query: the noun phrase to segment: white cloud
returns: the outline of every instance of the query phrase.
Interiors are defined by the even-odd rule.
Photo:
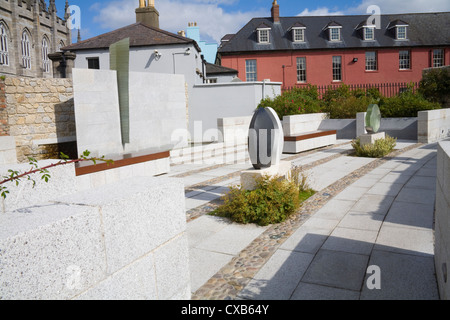
[[[379,7],[381,11],[381,14],[402,13],[436,12],[446,12],[450,11],[450,0],[408,0],[407,2],[398,0],[363,0],[353,7],[336,9],[332,9],[325,7],[319,7],[316,9],[311,10],[307,8],[302,11],[298,16],[314,16],[333,15],[356,14],[366,14],[369,6],[375,5]]]
[[[302,11],[298,16],[319,16],[338,15],[342,15],[345,13],[342,11],[330,11],[330,9],[325,7],[319,7],[319,8],[312,10],[311,11],[307,8]]]
[[[446,0],[408,0],[407,2],[403,1],[387,0],[363,0],[360,5],[356,7],[348,9],[348,13],[353,14],[365,14],[369,6],[373,5],[377,5],[381,10],[381,14],[402,13],[408,13],[431,12],[439,12],[450,11],[450,1]]]
[[[158,1],[156,7],[160,14],[160,28],[175,33],[180,30],[185,30],[189,22],[197,22],[202,36],[207,40],[218,42],[225,34],[237,32],[246,23],[254,17],[267,15],[266,10],[247,12],[227,12],[221,6],[235,3],[237,0],[193,0],[189,2],[178,0]],[[103,29],[116,29],[135,22],[135,10],[137,2],[126,0],[116,0],[109,3],[98,10],[98,14],[94,18],[94,22],[98,22]]]

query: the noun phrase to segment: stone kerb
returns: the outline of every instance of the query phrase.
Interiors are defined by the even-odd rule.
[[[450,190],[450,141],[443,141],[438,143],[437,166],[436,200],[435,205],[435,267],[437,276],[437,280],[441,299],[450,300],[450,281],[449,277],[450,267],[450,195],[448,191]]]
[[[423,143],[431,143],[450,137],[450,109],[440,109],[436,110],[422,111],[418,112],[418,142]]]
[[[190,283],[183,184],[181,180],[168,178],[142,178],[123,181],[85,192],[56,197],[47,202],[0,214],[0,249],[1,253],[0,268],[0,298],[5,299],[121,299],[190,299]]]

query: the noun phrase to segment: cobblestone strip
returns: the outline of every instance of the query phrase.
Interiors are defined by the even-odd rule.
[[[361,177],[382,164],[409,150],[416,148],[423,144],[418,143],[392,153],[387,157],[375,160],[363,167],[349,174],[335,183],[317,193],[313,196],[304,202],[298,212],[289,219],[282,223],[270,227],[261,235],[235,257],[192,295],[192,300],[231,300],[236,298],[241,290],[249,283],[260,269],[269,259],[282,243],[292,235],[307,219],[341,191]]]

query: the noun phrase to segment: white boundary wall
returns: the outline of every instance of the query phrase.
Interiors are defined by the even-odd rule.
[[[438,144],[437,167],[436,203],[435,208],[435,266],[440,295],[441,299],[449,300],[450,298],[450,240],[450,177],[450,141],[443,141]]]
[[[196,142],[204,142],[219,141],[219,133],[217,124],[218,118],[243,117],[252,116],[257,107],[262,99],[268,97],[272,98],[281,94],[281,83],[277,82],[264,82],[239,82],[195,85],[192,93],[189,98],[189,129],[191,141]]]

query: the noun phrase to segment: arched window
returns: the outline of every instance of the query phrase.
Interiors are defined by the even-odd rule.
[[[50,61],[48,57],[49,50],[48,41],[46,37],[44,37],[42,43],[42,55],[43,71],[47,73],[50,71]]]
[[[8,41],[8,39],[6,27],[3,23],[0,23],[0,65],[8,66],[9,64]]]
[[[65,45],[63,41],[60,41],[59,45],[58,46],[58,52],[59,52],[63,51],[60,49],[66,46]]]
[[[30,41],[30,37],[27,31],[24,31],[22,35],[21,47],[22,49],[22,62],[23,68],[27,69],[31,69],[31,52],[30,47],[31,49]]]

